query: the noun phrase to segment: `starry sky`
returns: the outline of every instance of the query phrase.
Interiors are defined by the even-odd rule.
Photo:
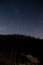
[[[29,35],[34,37],[43,38],[43,0],[0,0],[0,34],[20,34]]]

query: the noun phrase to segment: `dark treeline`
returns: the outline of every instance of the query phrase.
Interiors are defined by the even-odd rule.
[[[0,35],[0,55],[6,55],[6,57],[8,57],[9,60],[11,55],[12,55],[12,51],[13,51],[13,56],[12,57],[12,59],[15,54],[17,52],[17,57],[20,53],[24,53],[24,54],[31,54],[36,57],[41,61],[41,64],[43,62],[43,39],[38,39],[38,38],[30,37],[30,36],[23,36],[23,35]],[[8,57],[9,56],[9,57]]]

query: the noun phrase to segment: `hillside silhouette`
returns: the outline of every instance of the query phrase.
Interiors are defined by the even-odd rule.
[[[7,65],[13,65],[15,61],[17,63],[18,62],[18,57],[23,57],[19,54],[24,53],[25,55],[28,55],[31,54],[32,56],[37,57],[39,59],[41,65],[43,64],[43,39],[35,38],[30,36],[24,36],[24,35],[0,35],[0,65],[3,63],[3,65],[7,64]],[[16,61],[17,61],[17,62]],[[13,63],[13,64],[12,63]]]

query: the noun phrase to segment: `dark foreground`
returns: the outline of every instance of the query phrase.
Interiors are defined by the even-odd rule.
[[[31,64],[30,65],[35,65],[37,64],[33,63],[35,64],[32,64],[31,61],[27,58],[26,57],[21,55],[21,53],[26,54],[24,55],[29,55],[30,54],[34,57],[38,58],[39,62],[40,61],[39,65],[43,65],[43,40],[41,39],[39,39],[33,38],[29,36],[27,37],[28,36],[18,35],[0,35],[0,65],[17,65],[15,64],[20,65],[20,64],[25,65],[25,64],[29,65],[29,64],[30,62]]]

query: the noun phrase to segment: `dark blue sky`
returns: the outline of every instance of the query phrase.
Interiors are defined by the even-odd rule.
[[[22,34],[29,35],[41,38],[43,38],[43,1],[41,0],[0,0],[0,33],[5,34],[12,34],[10,33],[15,34],[15,33],[18,34]]]

